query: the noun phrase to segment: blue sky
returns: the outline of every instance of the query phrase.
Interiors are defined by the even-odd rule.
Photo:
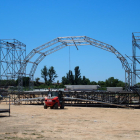
[[[139,6],[140,4],[140,0],[0,0],[0,39],[5,39],[14,38],[26,44],[26,55],[33,49],[57,37],[72,36],[80,36],[84,35],[112,45],[115,48],[123,55],[127,54],[128,56],[132,56],[132,32],[140,32],[140,15],[140,10]],[[58,77],[55,81],[59,80],[61,83],[61,78],[66,75],[69,70],[69,64],[71,70],[74,70],[75,66],[79,66],[81,71],[81,75],[87,77],[92,81],[96,81],[108,79],[110,77],[114,77],[119,79],[123,81],[125,80],[125,73],[120,61],[116,57],[115,55],[111,53],[92,46],[79,46],[78,52],[74,46],[70,48],[70,65],[69,62],[69,47],[65,48],[46,57],[38,66],[35,74],[35,78],[37,77],[41,78],[41,70],[45,64],[48,68],[53,65],[58,75]],[[27,65],[27,73],[31,72],[30,69]],[[140,52],[137,50],[137,54]]]

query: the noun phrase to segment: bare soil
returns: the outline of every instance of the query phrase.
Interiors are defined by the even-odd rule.
[[[58,110],[48,108],[44,110],[43,105],[11,105],[11,115],[12,116],[8,117],[8,113],[0,113],[0,140],[10,139],[19,140],[29,140],[33,139],[48,140],[86,140],[84,139],[91,140],[128,140],[126,139],[135,140],[140,140],[140,109],[132,109],[112,108],[78,107],[65,107],[65,109],[56,109]],[[0,108],[2,109],[8,108],[8,105],[0,104]]]

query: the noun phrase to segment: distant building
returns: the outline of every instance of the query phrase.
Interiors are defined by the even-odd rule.
[[[96,90],[101,87],[98,85],[65,85],[66,89],[71,90]]]
[[[107,87],[107,91],[114,92],[116,92],[123,91],[123,87]]]

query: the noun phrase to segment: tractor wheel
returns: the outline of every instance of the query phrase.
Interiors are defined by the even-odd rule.
[[[58,104],[57,102],[54,106],[54,109],[58,109]]]
[[[50,107],[50,109],[53,109],[53,107]]]
[[[64,103],[62,103],[60,107],[60,109],[64,109]]]
[[[45,103],[44,105],[44,109],[47,109],[47,105]]]

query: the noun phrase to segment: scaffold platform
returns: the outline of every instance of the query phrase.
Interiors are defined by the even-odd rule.
[[[9,117],[10,115],[10,96],[8,97],[3,97],[5,98],[9,98],[8,104],[9,102],[8,106],[8,109],[0,109],[0,113],[9,113]],[[2,99],[0,102],[4,102],[6,101],[2,101]]]
[[[9,112],[9,117],[10,115],[10,109],[0,109],[0,113],[4,113]]]
[[[65,101],[65,105],[68,106],[87,106],[85,107],[92,106],[112,106],[128,108],[130,107],[135,108],[140,107],[140,95],[135,91],[122,91],[118,92],[102,91],[97,90],[93,91],[84,91],[80,90],[82,91],[63,91],[63,97]],[[41,91],[26,91],[18,93],[13,94],[11,93],[10,95],[12,104],[18,104],[16,103],[23,104],[43,104],[44,102],[45,96],[49,95],[48,94],[48,91],[43,91],[39,90]]]

